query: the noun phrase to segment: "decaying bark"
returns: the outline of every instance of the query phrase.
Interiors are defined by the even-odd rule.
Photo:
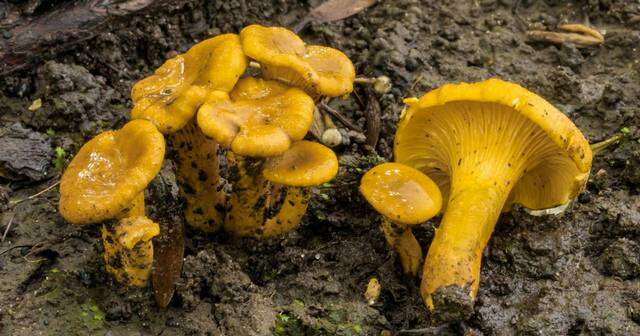
[[[0,30],[2,34],[0,38],[0,74],[5,75],[9,73],[26,67],[43,53],[55,53],[63,51],[74,45],[93,37],[99,32],[101,27],[116,19],[143,11],[154,9],[161,6],[167,7],[186,2],[185,0],[91,0],[87,1],[75,0],[56,6],[53,10],[37,16],[30,16],[31,8],[5,7],[4,15],[0,15]]]

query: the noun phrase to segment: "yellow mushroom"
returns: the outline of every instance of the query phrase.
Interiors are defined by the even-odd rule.
[[[218,143],[205,137],[197,127],[193,117],[199,107],[206,101],[214,101],[222,94],[231,91],[246,68],[247,62],[241,47],[239,36],[234,34],[224,34],[206,40],[195,45],[184,54],[176,56],[166,62],[151,76],[140,81],[133,86],[132,97],[134,104],[131,117],[151,120],[164,134],[170,134],[170,142],[176,150],[176,158],[178,169],[178,177],[181,193],[186,199],[186,220],[189,225],[206,232],[214,232],[222,225],[226,196],[221,187],[222,182],[219,175]]]
[[[63,174],[60,185],[60,202],[59,207],[61,215],[72,224],[83,225],[95,223],[103,223],[103,231],[128,232],[127,237],[133,239],[142,232],[147,232],[142,236],[146,237],[157,230],[151,230],[142,224],[131,226],[125,220],[132,218],[141,218],[145,215],[144,206],[144,189],[159,172],[164,158],[165,142],[162,135],[151,122],[144,120],[132,120],[119,130],[103,132],[85,144],[76,155]],[[119,280],[132,280],[124,284],[140,286],[144,285],[148,276],[151,264],[146,256],[153,255],[152,244],[143,244],[133,249],[127,245],[119,245],[119,239],[109,243],[105,240],[105,260],[109,271]],[[120,256],[128,258],[128,262],[139,266],[134,275],[130,273],[131,269],[120,263],[113,264],[116,259],[111,257],[118,251]],[[111,220],[121,220],[116,224],[107,222]],[[146,270],[142,270],[143,264]]]
[[[428,177],[414,168],[398,163],[384,163],[373,168],[366,173],[361,180],[360,191],[370,204],[383,216],[382,229],[388,244],[398,253],[404,272],[411,275],[416,276],[423,259],[422,249],[409,227],[427,221],[439,212],[442,206],[442,197],[437,185]]]
[[[338,164],[336,156],[329,148],[313,142],[305,141],[300,141],[293,144],[290,149],[280,156],[269,158],[265,161],[248,159],[232,155],[229,161],[230,166],[235,167],[236,175],[234,190],[230,199],[230,208],[225,221],[225,230],[239,236],[271,237],[289,232],[297,227],[306,211],[310,194],[309,187],[321,184],[330,180],[337,174]]]
[[[180,192],[186,201],[185,214],[185,220],[191,226],[204,232],[210,233],[215,232],[221,227],[224,219],[227,200],[227,196],[224,187],[224,183],[219,174],[220,164],[218,154],[219,146],[217,142],[206,137],[197,126],[194,120],[179,131],[169,136],[171,146],[175,149],[175,159],[177,167],[177,180],[180,187]]]
[[[102,222],[106,220],[127,216],[127,212],[132,212],[132,215],[144,214],[144,189],[159,171],[164,158],[165,142],[162,135],[153,124],[145,120],[132,120],[119,130],[103,132],[88,142],[80,149],[63,174],[60,185],[60,213],[70,223],[82,225]]]
[[[152,121],[162,133],[169,134],[181,129],[190,121],[199,107],[207,100],[210,93],[216,91],[229,92],[246,69],[247,61],[241,47],[238,35],[232,34],[224,34],[203,41],[195,45],[185,53],[168,60],[150,76],[136,83],[133,87],[131,95],[134,105],[131,115],[133,119],[146,119]]]
[[[226,148],[230,148],[235,154],[252,157],[265,157],[279,155],[285,152],[290,146],[293,141],[301,140],[310,128],[313,118],[314,102],[307,94],[296,88],[292,88],[277,82],[248,77],[239,81],[234,89],[230,92],[229,96],[219,91],[215,93],[216,98],[203,105],[198,112],[197,121],[204,134],[212,138]]]
[[[107,272],[113,275],[118,282],[124,284],[141,287],[146,285],[149,278],[153,261],[153,247],[151,239],[160,233],[159,225],[148,218],[144,216],[136,216],[120,219],[119,221],[103,225],[101,232],[104,245],[104,256]]]
[[[353,84],[355,77],[355,70],[353,64],[346,55],[339,50],[327,47],[314,45],[307,45],[294,33],[284,28],[278,27],[266,27],[259,25],[250,25],[242,30],[240,34],[243,49],[246,55],[259,63],[263,74],[266,78],[279,80],[293,86],[301,88],[315,98],[322,96],[338,97],[349,93],[353,90]]]
[[[399,124],[394,147],[396,161],[421,170],[438,184],[447,200],[442,222],[437,230],[425,261],[421,292],[428,307],[436,310],[439,302],[452,301],[447,296],[451,289],[468,294],[458,311],[463,311],[473,304],[478,289],[482,253],[492,233],[500,212],[508,210],[514,202],[531,209],[546,209],[566,204],[579,194],[587,181],[591,165],[592,153],[588,143],[578,128],[561,112],[542,98],[518,85],[496,79],[491,79],[479,83],[446,85],[428,93],[418,100],[412,102]]]

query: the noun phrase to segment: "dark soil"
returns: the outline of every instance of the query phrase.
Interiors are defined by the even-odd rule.
[[[389,75],[394,85],[390,93],[377,97],[382,110],[382,130],[375,154],[368,152],[361,136],[352,132],[350,142],[337,148],[342,167],[336,181],[315,190],[312,205],[300,229],[283,238],[266,241],[233,239],[223,234],[207,236],[188,230],[184,268],[173,300],[165,311],[156,307],[151,289],[124,290],[105,275],[98,226],[79,229],[65,222],[57,212],[57,189],[15,205],[15,201],[32,195],[55,182],[65,162],[91,135],[123,125],[131,105],[129,95],[132,84],[153,71],[171,54],[184,51],[204,37],[224,32],[235,32],[253,22],[293,27],[317,1],[187,1],[177,5],[120,18],[101,28],[97,35],[61,53],[43,52],[30,67],[0,78],[0,211],[0,236],[9,228],[0,249],[0,335],[370,335],[388,335],[408,329],[424,329],[423,334],[465,335],[640,335],[640,129],[640,22],[631,18],[640,14],[640,2],[623,0],[555,1],[480,0],[421,1],[413,0],[382,1],[358,15],[336,23],[311,25],[301,34],[309,42],[328,45],[344,50],[353,60],[359,74],[368,76]],[[624,128],[626,139],[597,156],[586,192],[563,216],[533,217],[518,209],[502,217],[485,254],[477,303],[467,321],[441,326],[431,319],[419,296],[419,280],[405,278],[378,228],[379,218],[359,195],[356,188],[361,174],[380,160],[391,159],[391,145],[403,98],[418,95],[448,82],[481,80],[494,76],[517,82],[547,98],[572,118],[591,142],[601,141]],[[603,46],[581,49],[526,41],[526,29],[552,29],[562,22],[588,22],[607,34]],[[364,129],[366,93],[361,86],[349,99],[331,104]],[[370,307],[362,295],[371,277],[378,277],[383,289],[379,300]],[[416,235],[426,250],[438,219],[419,227]],[[38,98],[43,106],[33,112],[27,108]]]

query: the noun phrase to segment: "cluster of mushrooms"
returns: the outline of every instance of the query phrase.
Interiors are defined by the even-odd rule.
[[[154,74],[133,85],[131,121],[119,130],[103,132],[83,146],[63,174],[60,187],[60,213],[68,222],[80,225],[101,223],[106,269],[123,285],[146,286],[153,259],[152,238],[160,233],[160,226],[145,215],[144,189],[158,173],[165,159],[165,134],[176,157],[178,184],[185,201],[185,219],[189,225],[205,232],[226,231],[236,236],[271,237],[296,229],[306,211],[310,195],[309,188],[331,180],[338,172],[338,161],[332,150],[318,143],[303,140],[312,125],[315,105],[320,98],[344,96],[352,91],[356,72],[349,58],[337,49],[305,44],[296,34],[283,28],[250,25],[238,34],[224,34],[198,43],[185,53],[166,61]],[[459,307],[462,312],[472,306],[479,286],[481,258],[500,214],[517,203],[533,211],[564,207],[582,191],[590,173],[592,152],[584,136],[566,116],[542,98],[513,83],[492,79],[477,83],[449,84],[417,98],[404,100],[409,107],[401,117],[394,144],[395,162],[381,164],[365,173],[359,189],[370,204],[382,215],[382,230],[391,248],[397,252],[404,272],[415,277],[423,263],[421,294],[430,311],[455,300],[450,296],[462,296],[470,304]],[[426,257],[410,228],[441,213],[442,219]],[[259,64],[260,76],[246,74],[250,60]]]
[[[303,140],[312,125],[316,99],[348,95],[353,89],[355,70],[348,57],[336,49],[306,44],[294,33],[283,28],[250,25],[238,34],[224,34],[199,42],[185,53],[168,60],[151,75],[132,86],[132,120],[118,130],[101,133],[82,147],[64,172],[60,186],[60,213],[68,222],[79,225],[101,223],[106,270],[124,285],[145,286],[150,275],[153,258],[152,238],[160,233],[160,226],[145,215],[144,190],[160,171],[165,155],[165,137],[175,157],[178,183],[185,202],[185,220],[190,226],[208,233],[222,229],[236,236],[270,237],[291,231],[298,226],[306,210],[310,196],[309,188],[329,181],[338,173],[338,161],[332,150],[318,143]],[[250,59],[259,65],[261,77],[246,74]]]

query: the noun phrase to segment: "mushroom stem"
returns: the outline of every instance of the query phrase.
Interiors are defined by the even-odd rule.
[[[480,183],[466,183],[462,189],[456,189],[457,182],[454,180],[447,207],[440,225],[437,229],[425,260],[421,290],[423,298],[430,309],[434,310],[434,297],[439,289],[454,286],[461,288],[468,294],[468,303],[471,307],[478,290],[482,253],[489,240],[501,211],[508,197],[511,187],[506,186],[508,178],[495,175],[496,186]]]
[[[218,144],[213,140],[206,137],[197,126],[193,120],[182,129],[171,135],[171,142],[176,151],[176,156],[178,175],[177,175],[181,193],[186,201],[185,219],[189,225],[205,232],[216,232],[222,225],[226,203],[226,196],[219,173]]]
[[[237,236],[246,236],[269,237],[281,234],[296,229],[306,211],[310,194],[308,188],[292,187],[271,182],[265,179],[262,174],[262,168],[264,161],[259,159],[254,160],[228,153],[229,167],[237,172],[236,179],[233,184],[234,190],[230,198],[230,207],[224,223],[225,230]]]
[[[124,244],[125,239],[118,239],[119,236],[125,237],[127,233],[132,230],[126,223],[133,221],[136,218],[145,218],[145,208],[144,191],[135,196],[128,207],[112,220],[102,223],[101,236],[105,252],[104,253],[105,269],[120,283],[140,287],[145,286],[151,270],[151,262],[153,259],[153,246],[149,240],[148,244],[143,242],[136,250],[132,250],[135,244],[130,244],[132,235],[128,233],[130,247]],[[140,233],[149,228],[153,229],[153,226],[139,226],[136,230]],[[135,263],[136,267],[132,267]]]
[[[134,216],[104,223],[102,227],[101,234],[104,244],[105,253],[104,251],[105,268],[119,283],[132,286],[142,287],[146,285],[149,278],[153,261],[153,247],[151,239],[159,234],[159,225],[144,216]]]
[[[145,216],[145,208],[144,191],[133,198],[129,206],[120,213],[115,219],[121,219],[129,217]]]
[[[418,273],[418,271],[423,259],[423,253],[419,243],[413,234],[411,228],[394,223],[387,218],[383,218],[381,225],[382,230],[389,246],[398,253],[398,256],[404,273],[415,277]]]

